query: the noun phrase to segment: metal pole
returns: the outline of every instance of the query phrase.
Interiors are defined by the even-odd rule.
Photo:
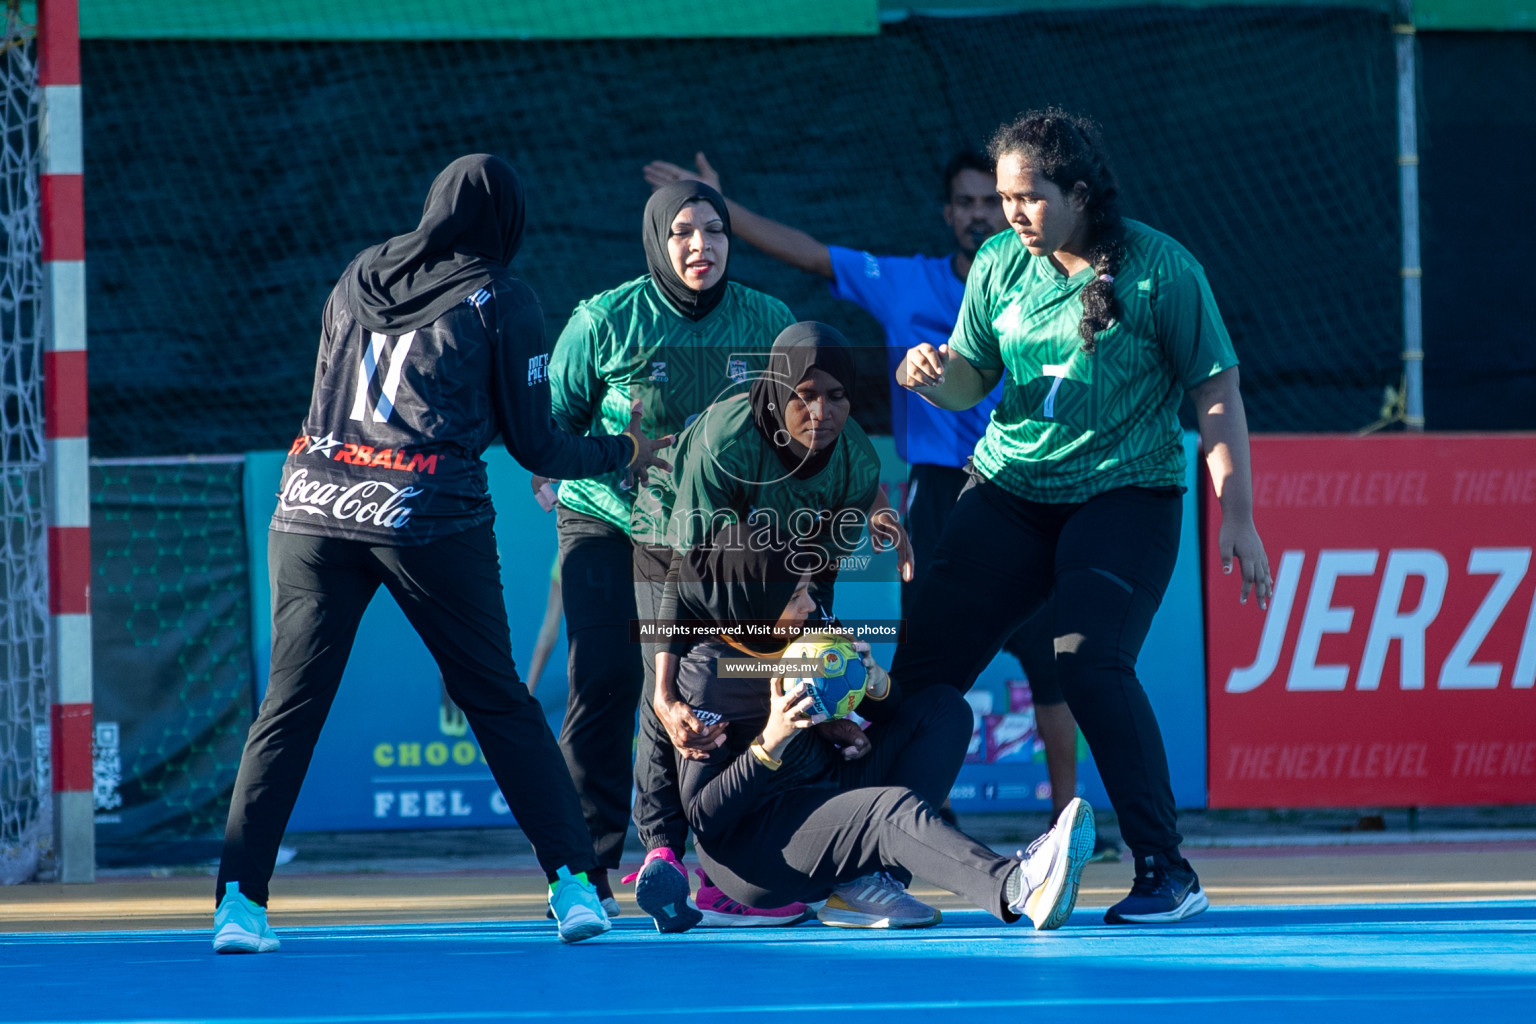
[[[40,210],[44,280],[44,320],[45,442],[47,477],[50,655],[53,692],[50,723],[55,847],[60,883],[91,883],[95,877],[93,782],[93,689],[89,588],[91,583],[87,401],[82,131],[77,0],[40,0],[38,7],[38,76],[42,91]]]
[[[1425,425],[1423,399],[1422,271],[1420,253],[1420,235],[1416,97],[1417,93],[1416,31],[1412,21],[1412,0],[1397,0],[1397,20],[1395,24],[1398,95],[1398,122],[1402,237],[1401,277],[1402,283],[1405,399],[1404,422],[1409,431],[1422,431]]]

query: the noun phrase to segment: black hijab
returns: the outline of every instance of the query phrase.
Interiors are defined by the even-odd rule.
[[[506,269],[521,245],[525,221],[524,190],[515,172],[504,160],[487,154],[472,154],[453,161],[433,180],[418,228],[359,253],[344,275],[346,303],[358,323],[369,331],[398,335],[428,325],[456,304],[493,281],[511,277]]]
[[[794,397],[795,388],[804,381],[814,367],[825,371],[841,384],[851,403],[856,382],[856,372],[851,347],[845,337],[834,328],[816,321],[801,321],[780,332],[774,342],[767,372],[754,380],[749,394],[754,420],[759,432],[787,470],[799,479],[809,479],[826,467],[836,449],[835,443],[820,451],[812,451],[790,436],[785,420],[785,407]]]
[[[701,292],[688,288],[672,266],[667,243],[673,221],[684,207],[699,201],[709,202],[721,218],[727,240],[731,239],[730,218],[724,198],[714,189],[700,181],[682,180],[667,185],[655,191],[646,204],[643,231],[643,243],[649,273],[658,288],[678,312],[693,321],[700,320],[715,308],[725,295],[729,278],[728,268],[717,283]],[[725,255],[728,267],[729,249]]]
[[[737,522],[717,532],[712,539],[691,549],[684,555],[678,578],[678,600],[691,618],[723,629],[750,622],[771,624],[779,619],[805,574],[794,569],[793,560],[797,550],[793,537],[771,524],[755,525]],[[783,638],[745,636],[733,633],[732,638],[757,651],[781,650],[787,641]]]

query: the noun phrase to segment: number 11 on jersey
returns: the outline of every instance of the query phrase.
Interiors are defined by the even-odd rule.
[[[388,336],[376,332],[370,334],[369,343],[364,346],[358,370],[356,390],[350,420],[364,420],[372,403],[372,418],[378,422],[387,422],[394,410],[404,368],[417,332],[411,331],[400,336],[393,346],[387,349]],[[387,363],[385,375],[377,394],[372,394],[380,363]]]

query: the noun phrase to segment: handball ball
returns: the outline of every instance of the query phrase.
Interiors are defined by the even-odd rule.
[[[823,634],[810,634],[790,645],[783,654],[784,658],[819,659],[825,667],[825,677],[786,678],[785,684],[786,693],[804,685],[813,702],[813,712],[833,719],[844,718],[856,708],[865,692],[865,668],[859,654],[848,640]]]

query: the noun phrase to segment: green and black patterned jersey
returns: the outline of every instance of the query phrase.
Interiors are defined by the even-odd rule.
[[[1091,268],[1066,278],[1046,258],[1032,256],[1013,231],[995,236],[982,247],[968,277],[962,309],[949,346],[978,368],[1005,369],[1005,391],[974,454],[976,468],[984,477],[1026,500],[1073,504],[1118,487],[1183,488],[1185,462],[1177,410],[1184,392],[1238,362],[1201,266],[1177,241],[1140,223],[1126,220],[1126,255],[1112,285],[1121,311],[1119,320],[1099,335],[1096,353],[1084,353],[1078,328],[1082,315],[1081,289],[1095,278]]]
[[[643,401],[642,431],[652,437],[681,432],[691,420],[718,398],[746,390],[753,372],[763,370],[775,337],[795,319],[782,301],[731,281],[723,298],[710,313],[695,323],[677,312],[646,275],[580,303],[556,343],[549,368],[554,419],[561,428],[575,434],[610,436],[622,433],[628,425],[633,398]],[[562,482],[558,498],[564,506],[626,530],[629,526],[633,496],[620,473]],[[658,454],[670,462],[669,451]]]
[[[634,539],[684,551],[710,538],[723,527],[755,514],[770,518],[785,534],[820,540],[833,558],[856,551],[879,490],[880,458],[865,433],[852,419],[847,420],[827,465],[810,479],[797,479],[785,467],[754,423],[749,395],[742,392],[714,405],[686,430],[675,447],[672,478],[636,497]]]

